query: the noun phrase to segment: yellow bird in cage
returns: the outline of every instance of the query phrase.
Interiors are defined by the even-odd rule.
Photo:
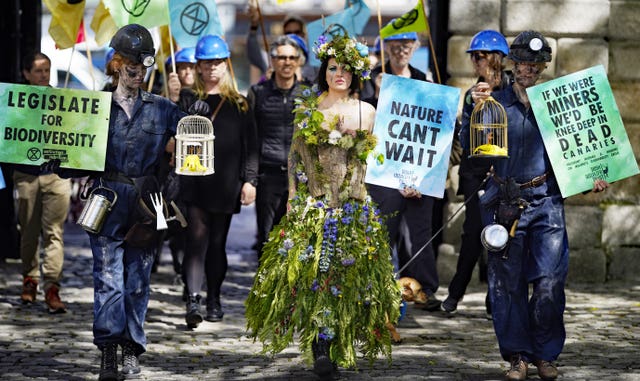
[[[182,171],[199,172],[204,172],[208,169],[206,167],[202,165],[200,161],[199,156],[195,154],[192,154],[185,157],[183,166],[181,168]]]
[[[508,150],[499,146],[491,144],[484,144],[475,148],[473,152],[474,155],[479,155],[500,156],[508,156]]]

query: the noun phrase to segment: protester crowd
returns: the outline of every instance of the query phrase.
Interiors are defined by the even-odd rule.
[[[478,80],[465,94],[457,133],[463,148],[459,189],[466,206],[458,268],[443,303],[434,296],[440,287],[433,224],[435,198],[407,185],[398,189],[364,183],[365,163],[359,160],[373,150],[373,127],[383,73],[425,82],[432,77],[408,63],[421,42],[417,32],[405,32],[376,40],[369,50],[354,36],[336,35],[324,44],[306,40],[305,21],[293,15],[284,18],[281,34],[262,52],[257,37],[259,19],[255,9],[251,9],[246,52],[257,74],[246,95],[239,93],[233,76],[231,50],[222,36],[206,35],[193,47],[184,47],[162,64],[167,74],[167,89],[161,94],[148,93],[142,85],[156,51],[148,29],[134,23],[121,28],[111,40],[112,53],[105,67],[113,82],[105,172],[63,170],[55,159],[40,166],[1,165],[8,185],[16,188],[23,284],[20,299],[25,303],[35,303],[40,288],[50,313],[66,312],[60,293],[63,264],[63,230],[70,199],[70,177],[89,177],[85,194],[104,188],[118,196],[101,227],[89,233],[94,262],[94,343],[102,353],[99,381],[138,377],[141,371],[140,356],[148,349],[144,326],[154,259],[168,240],[175,272],[184,283],[185,324],[195,330],[204,320],[224,324],[224,296],[221,291],[227,268],[226,243],[232,217],[245,205],[255,204],[257,218],[256,257],[259,266],[247,314],[249,330],[272,352],[280,352],[298,332],[303,354],[321,379],[332,379],[338,366],[354,366],[356,340],[369,358],[391,352],[386,326],[397,321],[402,296],[393,270],[404,269],[399,276],[415,278],[427,296],[415,308],[452,317],[461,302],[477,261],[486,256],[480,233],[485,225],[500,224],[514,231],[507,247],[487,253],[488,263],[482,265],[488,283],[487,316],[493,320],[501,357],[510,363],[507,380],[526,380],[530,363],[537,367],[540,378],[552,381],[559,376],[555,365],[564,345],[564,288],[568,266],[568,248],[562,198],[525,91],[537,82],[553,54],[543,34],[533,31],[521,32],[510,46],[498,31],[479,31],[466,50]],[[507,110],[510,157],[497,160],[470,159],[469,128],[473,108],[491,96]],[[179,136],[183,118],[202,118],[212,123],[214,133],[215,171],[205,176],[177,175],[175,170],[187,165]],[[50,60],[39,52],[24,56],[22,74],[29,85],[48,87]],[[516,222],[503,220],[501,207],[517,202],[521,207]],[[336,296],[359,307],[346,311],[330,301]],[[173,220],[161,235],[154,227],[159,220]],[[595,179],[593,192],[605,191],[609,184]],[[319,69],[308,64],[312,53],[322,62]],[[200,141],[195,156],[205,150],[205,141]],[[345,145],[327,146],[333,137]],[[44,256],[40,264],[39,236]],[[174,223],[184,215],[185,226]],[[120,364],[116,351],[123,349]]]

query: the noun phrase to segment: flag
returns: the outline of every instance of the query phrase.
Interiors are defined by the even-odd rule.
[[[419,32],[428,31],[428,25],[424,11],[422,0],[419,0],[417,6],[398,18],[394,19],[381,29],[380,36],[383,39],[392,35],[397,34],[411,32]]]
[[[148,28],[169,24],[169,19],[168,4],[167,0],[102,0],[118,28],[122,27],[129,24],[139,24]],[[205,0],[209,2],[214,0]]]
[[[101,0],[95,10],[93,18],[90,25],[95,34],[95,39],[98,45],[103,45],[110,41],[117,31],[117,27],[111,15]]]
[[[83,0],[78,1],[56,0],[44,0],[45,4],[51,13],[52,17],[48,31],[58,47],[62,49],[71,47],[77,42],[79,28],[84,15],[85,1]]]
[[[196,45],[198,40],[201,36],[210,34],[214,35],[223,36],[224,32],[218,13],[216,2],[212,0],[169,0],[169,10],[171,30],[173,36],[180,47],[192,47]]]
[[[366,26],[370,18],[370,10],[363,0],[345,0],[345,9],[332,15],[328,16],[323,19],[316,20],[307,24],[307,31],[310,45],[313,47],[313,43],[322,35],[346,32],[351,36],[355,37],[361,34]],[[315,66],[321,66],[315,55],[310,55],[309,60],[310,65]]]
[[[75,43],[81,43],[85,41],[86,40],[85,33],[84,22],[82,18],[80,24],[78,31],[77,36]]]

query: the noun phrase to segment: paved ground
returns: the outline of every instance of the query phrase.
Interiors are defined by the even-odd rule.
[[[153,275],[153,287],[146,328],[149,343],[148,352],[141,357],[144,380],[314,380],[315,376],[299,358],[297,348],[293,347],[274,357],[260,355],[261,346],[246,337],[243,302],[251,285],[256,265],[250,247],[254,240],[253,209],[245,208],[238,218],[234,218],[229,245],[230,268],[223,289],[224,322],[204,323],[194,331],[187,330],[184,320],[184,306],[181,300],[181,285],[176,282],[167,249],[162,257],[158,272]],[[100,354],[92,343],[92,262],[85,233],[71,224],[66,231],[66,257],[62,296],[70,310],[64,315],[50,315],[45,311],[42,293],[34,305],[24,307],[19,300],[21,282],[19,262],[10,260],[0,266],[0,380],[96,380],[99,368]],[[491,323],[484,316],[484,290],[478,288],[470,290],[454,318],[411,308],[398,329],[405,341],[394,348],[392,365],[381,359],[371,367],[365,362],[360,363],[358,371],[340,371],[340,380],[501,380],[506,364],[499,357]],[[569,285],[566,318],[568,338],[564,352],[558,361],[562,380],[640,381],[640,285],[607,284],[603,285]],[[538,379],[534,367],[530,372],[530,379]],[[437,295],[444,297],[447,289],[442,288]]]

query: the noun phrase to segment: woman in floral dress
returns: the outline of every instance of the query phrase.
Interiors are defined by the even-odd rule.
[[[284,350],[298,336],[301,353],[309,363],[314,362],[314,371],[322,378],[331,379],[336,366],[356,367],[356,350],[372,362],[379,354],[391,355],[390,335],[385,326],[386,321],[395,322],[399,316],[400,291],[394,279],[387,236],[375,206],[366,193],[364,181],[367,157],[375,146],[375,138],[372,134],[375,112],[372,106],[353,97],[354,92],[360,88],[360,78],[369,79],[367,47],[346,36],[337,36],[328,42],[322,36],[316,43],[315,51],[321,63],[318,85],[304,91],[296,110],[294,139],[289,157],[290,202],[287,214],[271,233],[262,253],[262,260],[246,305],[247,324],[252,336],[263,342],[265,352],[276,353]]]

